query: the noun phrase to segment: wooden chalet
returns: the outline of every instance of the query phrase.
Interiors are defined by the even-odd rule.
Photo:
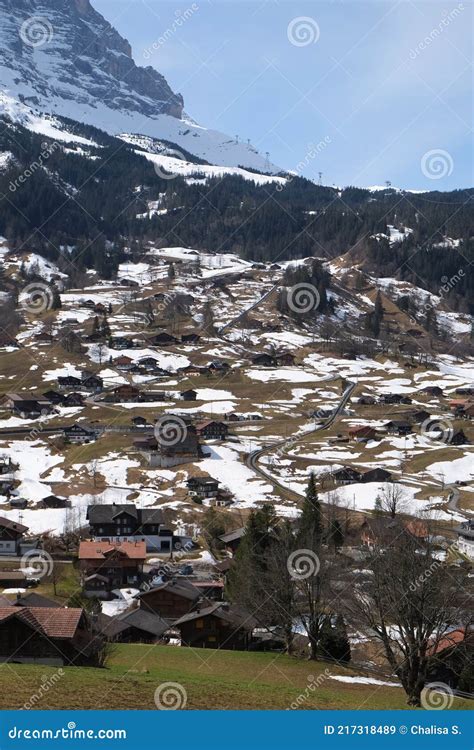
[[[198,477],[191,477],[187,482],[188,491],[190,496],[202,499],[216,497],[219,492],[219,481],[212,478]]]
[[[93,373],[85,372],[82,374],[81,387],[83,389],[92,392],[100,392],[103,388],[103,379],[99,376]]]
[[[253,365],[257,366],[270,367],[276,367],[276,358],[272,355],[266,352],[261,352],[252,357],[251,361]]]
[[[116,616],[112,617],[102,614],[98,615],[96,626],[97,630],[109,641],[124,643],[154,643],[158,642],[166,631],[169,630],[169,623],[161,618],[157,615],[140,608],[135,608],[126,611]]]
[[[184,580],[171,580],[164,583],[147,591],[140,593],[137,597],[140,603],[140,608],[158,615],[165,619],[174,620],[188,614],[195,606],[201,597],[201,592],[190,583]]]
[[[200,340],[200,335],[195,333],[191,333],[187,334],[183,334],[181,337],[181,342],[184,344],[194,344],[199,342]]]
[[[87,510],[87,519],[89,523],[91,537],[99,541],[106,542],[131,542],[139,541],[145,543],[147,551],[170,552],[173,546],[173,533],[165,523],[163,513],[159,508],[145,508],[141,509],[132,504],[117,504],[99,504],[89,506]]]
[[[392,474],[388,471],[384,469],[380,468],[375,468],[363,473],[361,476],[359,481],[363,483],[379,482],[388,482],[392,480]]]
[[[130,384],[122,384],[113,389],[110,395],[108,395],[107,400],[112,400],[118,403],[132,403],[137,402],[141,400],[141,391],[137,387]]]
[[[197,391],[193,389],[189,389],[182,392],[181,396],[184,401],[193,401],[197,400]]]
[[[411,423],[403,420],[392,420],[384,424],[384,428],[388,434],[392,434],[400,436],[404,436],[410,434],[412,431],[412,427]]]
[[[39,503],[35,506],[39,508],[52,509],[60,509],[67,508],[71,506],[71,502],[67,498],[53,495],[45,496]]]
[[[368,425],[363,425],[359,426],[355,426],[350,428],[348,432],[349,436],[353,439],[357,441],[364,441],[374,440],[377,435],[376,429]]]
[[[119,588],[125,585],[138,584],[141,578],[146,557],[146,543],[142,541],[127,541],[119,542],[91,541],[80,541],[78,556],[80,569],[84,579],[96,573],[109,579],[111,588]]]
[[[151,345],[158,346],[168,346],[175,345],[179,343],[178,339],[174,336],[166,332],[162,332],[149,338],[148,341]]]
[[[64,396],[62,402],[62,406],[69,407],[83,407],[85,400],[84,396],[80,393],[76,392],[72,392]]]
[[[359,471],[352,467],[347,466],[331,473],[332,478],[335,483],[343,485],[348,484],[357,483],[361,481],[361,474]]]
[[[183,616],[174,623],[174,627],[180,631],[181,637],[181,645],[196,648],[204,648],[234,650],[248,650],[252,640],[252,632],[257,624],[253,617],[248,612],[218,602],[208,606],[198,609]]]
[[[70,426],[63,429],[62,434],[66,442],[73,444],[85,444],[93,442],[97,439],[97,432],[92,429],[76,423],[76,424]]]
[[[69,376],[58,376],[57,382],[59,390],[63,391],[71,389],[76,390],[81,389],[82,380],[78,377],[67,375]]]
[[[384,394],[379,398],[379,403],[388,405],[399,404],[412,404],[412,399],[404,394],[396,393],[390,393],[388,394]]]
[[[295,355],[290,352],[283,352],[281,353],[277,353],[275,358],[277,366],[281,367],[284,366],[295,366]]]
[[[196,425],[196,431],[199,436],[208,439],[215,439],[222,440],[226,438],[228,434],[228,426],[224,422],[212,420],[204,420]]]
[[[20,552],[20,544],[28,530],[28,527],[4,517],[0,517],[0,556],[17,556]]]
[[[219,537],[219,539],[224,545],[227,551],[233,554],[236,552],[245,533],[245,527],[241,527],[233,530],[224,534]]]
[[[50,666],[66,665],[81,666],[97,665],[97,656],[101,643],[100,638],[93,638],[88,628],[87,620],[83,610],[79,608],[38,607],[22,606],[0,606],[0,662],[8,662],[40,664]]]
[[[130,370],[135,364],[133,359],[125,355],[121,355],[113,360],[112,364],[115,368],[119,370],[126,371]]]
[[[58,392],[53,390],[50,390],[42,394],[42,398],[47,401],[55,405],[59,405],[63,403],[64,396]]]

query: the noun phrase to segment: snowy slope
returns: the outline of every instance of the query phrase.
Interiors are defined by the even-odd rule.
[[[8,114],[29,128],[29,122],[41,125],[41,113],[64,116],[76,121],[93,125],[114,135],[121,133],[138,133],[170,141],[212,164],[231,167],[245,167],[268,173],[276,173],[280,169],[271,164],[250,145],[241,143],[223,133],[200,126],[183,114],[182,96],[174,93],[164,78],[153,67],[141,68],[135,65],[129,45],[86,0],[0,0],[0,114]],[[32,17],[38,19],[37,36],[28,35],[28,24]]]

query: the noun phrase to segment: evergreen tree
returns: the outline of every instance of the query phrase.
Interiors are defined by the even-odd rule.
[[[336,551],[341,548],[344,542],[344,535],[342,527],[340,522],[336,519],[334,519],[331,524],[329,535],[329,540],[332,544]]]
[[[351,657],[350,643],[348,638],[346,626],[342,614],[335,617],[327,616],[321,628],[321,635],[319,643],[319,648],[321,655],[325,658],[332,659],[336,661],[346,663],[350,661]]]
[[[319,546],[322,536],[324,530],[321,506],[317,493],[315,477],[313,472],[311,472],[309,478],[307,487],[305,493],[305,498],[303,502],[302,512],[299,521],[299,537],[303,544],[306,544],[311,550]]]

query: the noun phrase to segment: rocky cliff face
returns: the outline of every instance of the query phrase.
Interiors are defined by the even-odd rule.
[[[280,171],[252,146],[222,133],[198,125],[183,113],[183,98],[174,93],[163,76],[152,67],[138,67],[133,60],[130,45],[94,8],[89,0],[0,0],[0,117],[3,113],[28,128],[49,136],[56,115],[91,125],[115,135],[123,133],[143,135],[166,140],[212,164],[234,167],[240,166],[273,173]]]
[[[172,91],[164,77],[154,69],[137,67],[133,61],[130,44],[93,8],[88,0],[0,0],[0,82],[2,86],[15,92],[24,103],[46,110],[49,103],[50,111],[59,110],[54,106],[58,98],[73,103],[78,116],[87,106],[101,104],[110,109],[130,112],[150,118],[163,113],[180,119],[183,107],[182,97]]]

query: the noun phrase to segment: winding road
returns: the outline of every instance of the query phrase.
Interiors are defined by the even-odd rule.
[[[301,500],[303,495],[292,490],[282,484],[262,468],[259,464],[260,459],[265,455],[280,449],[282,452],[287,447],[295,444],[306,438],[310,434],[327,429],[332,426],[335,421],[344,409],[358,383],[349,382],[344,392],[338,405],[327,419],[313,429],[295,436],[282,440],[265,447],[252,452],[246,460],[247,467],[252,470],[275,487],[289,496]]]

